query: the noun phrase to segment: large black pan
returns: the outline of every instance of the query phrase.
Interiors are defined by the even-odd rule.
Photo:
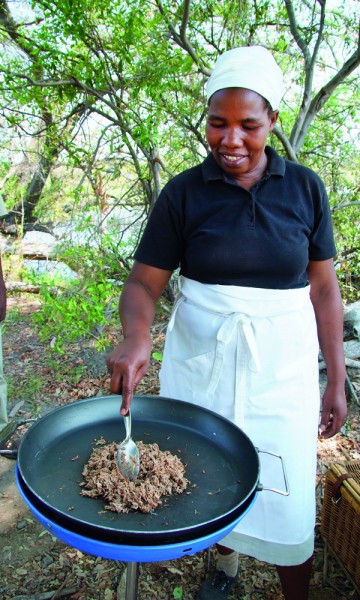
[[[135,441],[156,442],[160,448],[178,455],[186,466],[186,475],[191,483],[187,493],[171,496],[153,513],[147,514],[136,512],[120,514],[104,510],[105,501],[80,496],[79,484],[82,480],[82,471],[98,438],[103,437],[110,442],[124,439],[123,421],[119,414],[120,400],[118,396],[105,396],[79,401],[54,410],[36,422],[24,436],[18,452],[18,470],[22,485],[32,501],[54,520],[70,530],[92,538],[121,544],[152,545],[180,542],[211,534],[237,519],[250,506],[259,488],[259,462],[258,453],[247,436],[229,421],[208,410],[200,408],[189,403],[151,396],[135,396],[132,405],[132,436]]]

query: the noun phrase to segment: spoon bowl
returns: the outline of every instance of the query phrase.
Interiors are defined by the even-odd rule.
[[[140,463],[139,451],[135,443],[131,437],[131,414],[129,409],[128,414],[123,417],[125,426],[126,436],[124,440],[119,445],[116,453],[118,469],[123,476],[128,479],[135,479],[139,473]]]

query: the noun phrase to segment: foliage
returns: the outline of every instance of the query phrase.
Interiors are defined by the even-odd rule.
[[[334,212],[333,218],[335,227],[338,252],[337,270],[343,298],[349,302],[358,300],[360,292],[360,244],[359,213],[358,206],[350,206]]]
[[[6,205],[8,210],[10,210],[15,206],[20,203],[21,204],[23,196],[25,192],[25,182],[21,182],[18,175],[14,173],[7,178],[5,184],[2,189],[2,193],[7,199]]]
[[[357,26],[355,14],[349,4],[324,11],[322,3],[316,4],[313,9],[301,0],[270,3],[264,0],[254,6],[248,2],[227,1],[220,4],[211,0],[198,2],[150,1],[115,0],[111,5],[103,0],[75,3],[38,0],[32,7],[38,18],[31,26],[19,20],[14,40],[23,53],[4,52],[5,64],[1,70],[4,82],[2,91],[11,101],[4,111],[4,116],[15,124],[23,120],[23,113],[11,110],[14,102],[28,108],[28,119],[45,120],[39,108],[46,106],[48,119],[46,132],[55,141],[70,115],[78,114],[82,125],[89,123],[96,115],[95,136],[88,137],[84,146],[84,135],[61,136],[61,145],[72,164],[85,170],[97,168],[100,149],[97,145],[101,139],[101,154],[105,149],[112,169],[118,164],[131,168],[141,184],[142,201],[151,206],[154,189],[152,162],[154,152],[161,161],[164,178],[197,161],[208,150],[203,135],[204,107],[204,83],[217,54],[235,45],[264,44],[271,48],[286,73],[287,92],[284,109],[287,128],[283,131],[298,153],[310,130],[310,125],[328,103],[332,94],[321,90],[318,82],[327,82],[352,52],[356,63]],[[350,69],[339,78],[337,88],[345,80],[348,86],[340,88],[349,95],[345,108],[355,104],[348,99],[356,91],[355,80],[346,79]],[[309,102],[312,96],[320,104],[309,111]],[[300,147],[297,138],[299,129],[302,141]],[[29,60],[32,66],[28,75]]]
[[[107,325],[109,318],[104,308],[112,309],[115,304],[116,291],[111,283],[105,281],[75,282],[69,283],[66,289],[61,294],[54,296],[51,292],[50,282],[45,279],[42,283],[40,292],[43,303],[43,311],[34,314],[34,321],[39,327],[40,340],[43,342],[48,341],[52,350],[61,353],[65,352],[67,342],[74,342],[82,336],[95,336],[97,347],[101,348],[104,341],[101,334],[93,333],[95,328]]]
[[[59,252],[59,258],[76,272],[78,277],[72,281],[59,280],[51,276],[46,275],[42,276],[30,274],[29,278],[40,282],[40,296],[42,303],[42,311],[34,314],[34,319],[39,328],[40,341],[48,341],[52,350],[61,353],[65,352],[67,342],[73,342],[85,336],[94,338],[96,346],[99,350],[108,344],[104,331],[105,327],[117,319],[117,307],[121,286],[128,270],[125,265],[120,259],[119,248],[122,247],[124,256],[131,251],[132,246],[128,243],[120,243],[115,249],[111,235],[104,235],[100,243],[90,243],[89,238],[85,240],[83,245],[68,244],[63,246]],[[54,294],[54,286],[59,292]]]
[[[270,141],[282,155],[312,167],[322,176],[329,190],[339,246],[339,270],[351,276],[351,286],[343,284],[344,294],[354,296],[358,287],[359,271],[357,234],[351,224],[358,222],[359,212],[356,195],[359,188],[358,173],[359,90],[356,75],[360,59],[357,12],[353,0],[309,3],[305,0],[248,1],[184,0],[81,0],[77,3],[60,0],[35,0],[22,3],[22,11],[16,11],[16,5],[0,0],[1,26],[0,95],[2,99],[0,118],[5,126],[4,149],[24,153],[32,167],[24,180],[11,175],[3,189],[6,204],[41,222],[73,220],[75,215],[91,209],[99,212],[97,237],[102,235],[102,220],[122,206],[134,210],[134,242],[156,199],[162,185],[176,173],[199,162],[208,150],[204,135],[204,87],[212,65],[219,53],[238,45],[259,44],[269,47],[285,73],[286,90],[279,123]],[[114,264],[119,236],[114,228],[111,255],[105,252],[107,264]],[[99,272],[104,265],[99,254],[94,253],[85,259]],[[82,276],[80,252],[77,262]],[[94,223],[84,220],[84,229]]]
[[[183,591],[182,587],[176,586],[173,591],[173,598],[176,600],[182,600],[183,596]]]

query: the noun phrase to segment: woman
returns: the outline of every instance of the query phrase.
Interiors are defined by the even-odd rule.
[[[266,145],[266,138],[276,124],[283,87],[281,71],[270,53],[261,46],[232,49],[218,59],[207,85],[208,109],[206,135],[211,152],[202,164],[177,176],[165,186],[154,208],[135,256],[136,260],[120,299],[120,311],[124,340],[108,359],[112,392],[123,394],[121,413],[126,414],[135,388],[148,368],[151,348],[150,331],[156,304],[173,271],[180,265],[181,289],[168,326],[160,382],[160,395],[195,403],[213,410],[230,419],[244,430],[256,446],[281,455],[286,462],[291,495],[286,497],[264,492],[238,526],[219,544],[216,569],[200,589],[199,599],[215,600],[226,597],[237,573],[239,552],[276,565],[286,600],[307,600],[314,540],[316,451],[320,403],[318,377],[318,349],[319,343],[327,365],[328,383],[322,401],[320,431],[326,439],[338,432],[346,416],[342,313],[342,304],[333,264],[335,252],[329,207],[323,183],[310,169],[287,161]],[[278,465],[267,464],[264,472],[271,483],[277,477]]]

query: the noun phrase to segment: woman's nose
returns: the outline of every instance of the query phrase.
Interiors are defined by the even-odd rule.
[[[226,132],[223,139],[223,143],[230,147],[234,147],[241,146],[243,143],[243,137],[241,129],[237,128],[229,128]]]

